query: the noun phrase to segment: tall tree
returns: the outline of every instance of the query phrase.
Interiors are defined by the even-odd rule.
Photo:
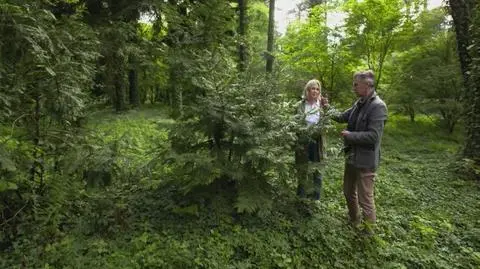
[[[247,64],[247,60],[248,54],[246,42],[247,42],[246,38],[247,18],[247,6],[248,0],[238,0],[239,18],[239,28],[238,32],[239,38],[239,44],[238,48],[239,52],[239,70],[241,71],[245,71]]]
[[[137,36],[138,22],[141,12],[145,7],[144,1],[112,0],[105,1],[83,0],[88,11],[86,19],[95,29],[101,33],[102,51],[103,58],[100,64],[103,68],[102,73],[103,81],[101,81],[116,111],[122,111],[127,109],[127,100],[133,102],[133,106],[139,105],[139,93],[135,83],[136,74],[137,70],[132,69],[135,65],[130,64],[132,56],[129,50],[129,46],[137,42]]]
[[[471,43],[470,32],[469,28],[471,27],[472,23],[475,0],[449,0],[450,9],[450,13],[453,19],[456,34],[457,38],[457,48],[460,60],[461,65],[462,73],[464,77],[464,82],[467,87],[469,73],[469,69],[471,61],[471,57],[468,52],[468,48]]]
[[[405,112],[410,116],[411,121],[414,121],[416,112],[422,112],[428,114],[433,114],[441,116],[440,124],[451,133],[462,114],[462,106],[460,101],[462,90],[462,78],[455,49],[455,40],[452,32],[448,29],[444,29],[433,36],[423,45],[416,46],[405,52],[397,53],[389,68],[392,72],[388,95],[389,101],[393,109]]]
[[[246,31],[246,40],[248,47],[248,70],[251,70],[253,72],[265,72],[265,47],[267,43],[268,37],[268,20],[269,12],[268,5],[263,1],[254,0],[250,0],[247,7],[248,19],[248,25]]]
[[[323,5],[318,5],[309,10],[309,15],[307,19],[290,24],[285,35],[279,39],[280,47],[280,51],[278,59],[281,63],[282,69],[287,70],[287,79],[294,84],[291,88],[296,90],[288,94],[298,97],[300,93],[298,89],[302,87],[305,82],[304,80],[310,78],[318,78],[322,83],[322,92],[327,93],[331,99],[340,102],[350,103],[350,99],[351,75],[353,67],[359,63],[358,59],[354,56],[351,49],[346,42],[343,42],[343,36],[338,34],[339,30],[327,25],[324,14],[326,9],[332,10]]]
[[[273,69],[273,63],[274,59],[273,52],[274,41],[275,25],[274,15],[275,11],[275,0],[270,0],[269,3],[269,14],[268,33],[267,50],[266,59],[267,57],[266,64],[266,71],[267,73],[271,73]]]
[[[130,68],[128,72],[129,90],[129,100],[131,105],[135,107],[141,106],[140,105],[140,97],[138,83],[138,78],[137,65],[136,61],[135,56],[131,56],[130,63]]]
[[[48,205],[43,202],[58,194],[56,187],[69,185],[70,176],[59,180],[60,173],[69,163],[62,162],[66,152],[72,149],[77,132],[76,124],[84,115],[87,102],[86,91],[92,86],[98,52],[96,33],[77,16],[63,16],[64,12],[58,12],[55,16],[51,11],[51,6],[42,1],[4,1],[0,3],[0,34],[2,38],[0,45],[0,115],[1,125],[12,127],[10,134],[0,142],[0,201],[0,221],[2,225],[2,236],[0,244],[12,234],[17,233],[18,218],[32,218],[39,221],[42,212]],[[3,100],[3,96],[9,97]]]
[[[235,43],[235,32],[237,31],[238,25],[235,15],[236,10],[230,2],[219,0],[213,0],[209,1],[170,1],[173,8],[170,13],[166,13],[165,20],[168,25],[168,31],[163,41],[168,47],[166,51],[167,55],[166,63],[169,65],[169,80],[168,91],[175,108],[175,113],[182,114],[182,105],[197,101],[197,96],[205,95],[205,88],[197,87],[196,83],[197,75],[191,72],[193,63],[194,56],[207,55],[211,52],[218,53],[225,47],[231,52],[231,56],[237,55],[238,50]],[[236,60],[236,58],[229,58],[229,60]]]
[[[397,39],[410,14],[409,10],[412,5],[417,6],[419,5],[418,1],[388,0],[372,0],[358,1],[352,0],[347,2],[346,9],[348,16],[346,20],[346,30],[347,36],[351,45],[361,58],[365,60],[367,67],[376,73],[376,84],[380,86],[382,75],[383,67],[386,60],[391,53],[397,41]]]
[[[461,91],[458,84],[461,80],[461,72],[457,68],[459,63],[457,57],[450,57],[456,53],[454,43],[455,39],[447,21],[447,14],[444,9],[439,8],[431,10],[426,9],[417,16],[406,21],[398,39],[398,43],[390,59],[386,64],[384,80],[386,87],[385,97],[391,106],[392,110],[403,112],[409,116],[411,121],[415,120],[416,114],[426,112],[453,111],[460,106],[458,98]],[[454,117],[450,117],[451,113],[442,113],[451,119],[449,126],[454,126],[453,122],[460,117],[461,113],[454,113]]]
[[[479,27],[480,29],[480,5],[474,0],[449,0],[451,14],[453,19],[456,32],[458,56],[459,55],[464,82],[465,91],[464,96],[464,106],[466,110],[466,139],[463,154],[465,158],[472,160],[477,170],[476,177],[480,178],[480,150],[480,84],[478,83],[480,76],[479,60],[480,38]]]

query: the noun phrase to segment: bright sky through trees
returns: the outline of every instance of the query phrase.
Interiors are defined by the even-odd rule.
[[[275,16],[277,31],[283,34],[285,33],[288,23],[295,19],[295,16],[297,16],[297,12],[295,10],[298,4],[302,2],[302,0],[276,0],[276,9]],[[333,14],[330,14],[327,19],[331,25],[337,25],[342,22],[344,17],[341,13],[337,13]],[[443,0],[428,0],[428,7],[431,9],[443,5]]]

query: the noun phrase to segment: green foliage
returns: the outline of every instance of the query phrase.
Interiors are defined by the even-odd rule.
[[[453,126],[451,134],[444,133],[432,120],[420,114],[413,123],[402,116],[391,115],[385,131],[381,164],[376,183],[376,199],[379,222],[374,235],[367,238],[346,223],[344,198],[340,189],[344,159],[335,152],[321,168],[324,179],[321,203],[315,203],[295,198],[294,145],[298,136],[319,131],[314,128],[303,128],[293,116],[295,109],[290,97],[297,96],[306,79],[318,77],[333,100],[348,104],[352,95],[348,92],[352,70],[371,64],[379,77],[382,58],[386,64],[392,51],[391,72],[382,79],[382,89],[402,105],[407,103],[430,112],[457,116],[458,65],[453,56],[454,46],[440,11],[421,14],[418,1],[347,1],[348,15],[345,36],[325,25],[325,5],[313,7],[306,22],[293,25],[281,43],[280,61],[283,71],[266,78],[256,69],[261,60],[258,54],[265,46],[266,7],[263,1],[249,2],[250,26],[247,39],[254,57],[252,68],[240,76],[236,71],[235,40],[236,21],[232,1],[8,1],[0,3],[0,217],[0,268],[475,268],[480,266],[478,187],[474,182],[460,180],[452,164],[463,138]],[[154,103],[162,99],[169,109],[144,108],[119,114],[98,110],[90,105],[104,100],[86,94],[94,84],[108,90],[111,102],[127,100],[127,72],[138,71],[140,99]],[[327,113],[321,129],[328,138],[330,149],[341,143],[337,134],[342,126],[330,126]],[[151,27],[135,22],[144,11],[152,15],[154,22]],[[479,172],[476,160],[467,157],[462,164],[474,173]],[[474,64],[478,60],[475,42],[471,48]],[[178,115],[177,121],[167,118],[168,111]],[[402,95],[406,88],[421,95]],[[129,106],[120,102],[116,106],[123,109]]]
[[[391,109],[406,112],[414,121],[416,113],[423,113],[440,116],[441,120],[440,124],[449,132],[453,132],[455,126],[462,116],[462,106],[460,102],[462,94],[462,79],[455,48],[455,42],[453,34],[450,30],[441,28],[445,21],[445,14],[439,10],[422,13],[422,19],[423,23],[418,26],[417,32],[428,32],[433,28],[437,29],[429,35],[423,36],[423,39],[415,38],[418,45],[412,46],[406,51],[395,53],[392,60],[387,69],[392,82],[386,99],[392,104]]]
[[[338,28],[332,29],[326,25],[325,16],[325,12],[332,12],[336,9],[317,6],[311,10],[308,18],[306,22],[296,22],[290,25],[286,34],[280,41],[281,51],[279,58],[282,64],[282,68],[287,76],[289,82],[288,87],[288,94],[293,97],[298,97],[301,92],[297,89],[302,89],[306,81],[312,78],[316,78],[320,80],[322,84],[322,91],[324,95],[328,94],[331,99],[337,102],[350,103],[351,95],[349,91],[351,80],[351,74],[353,70],[354,64],[358,62],[353,56],[350,48],[341,42]]]
[[[130,52],[129,50],[132,39],[136,38],[136,30],[135,25],[127,22],[119,21],[112,22],[113,25],[99,26],[97,30],[102,38],[101,53],[103,60],[97,70],[103,71],[96,76],[102,78],[101,82],[97,84],[97,88],[101,88],[108,96],[116,111],[122,111],[127,109],[127,90],[128,84],[127,79],[127,75]]]
[[[234,12],[235,10],[228,1],[214,0],[216,1],[199,1],[183,2],[178,4],[174,4],[173,7],[165,10],[165,20],[168,24],[167,35],[162,39],[162,43],[167,46],[166,55],[162,62],[167,66],[168,82],[164,91],[174,114],[178,116],[182,115],[184,106],[196,101],[197,95],[202,94],[202,89],[197,87],[192,80],[192,75],[197,69],[191,67],[200,64],[194,60],[198,57],[208,57],[208,54],[204,54],[205,50],[208,51],[227,50],[229,53],[222,54],[230,60],[234,59],[236,49],[234,36],[236,23]],[[157,21],[163,22],[162,17],[157,17]]]
[[[380,88],[384,63],[392,52],[398,41],[404,27],[409,27],[408,19],[418,8],[420,1],[380,0],[368,0],[364,1],[346,1],[345,10],[348,15],[345,26],[346,28],[347,42],[351,45],[357,56],[362,59],[364,68],[372,69],[376,74],[376,82],[377,88]]]
[[[2,91],[8,94],[12,101],[3,109],[4,113],[10,111],[9,116],[18,117],[30,113],[35,98],[39,96],[43,107],[49,111],[52,118],[64,124],[70,123],[80,116],[84,103],[84,88],[88,88],[92,84],[91,75],[93,71],[92,62],[96,59],[97,55],[95,51],[97,44],[95,35],[75,17],[69,18],[55,18],[52,13],[35,5],[30,7],[7,4],[2,4],[2,30],[2,36],[7,37],[2,44],[1,50],[3,60]]]
[[[53,129],[59,125],[63,127],[70,127],[78,118],[82,117],[82,110],[85,106],[85,98],[84,89],[89,87],[92,83],[91,77],[94,70],[93,64],[97,55],[95,51],[97,44],[95,36],[90,30],[75,17],[57,19],[48,11],[34,5],[30,7],[2,4],[2,29],[2,36],[7,37],[1,48],[4,69],[2,75],[2,91],[8,94],[10,101],[2,109],[2,115],[8,115],[7,122],[12,123],[14,128],[19,126],[28,128],[34,133],[33,127],[41,120],[44,127],[50,124],[51,136],[56,135]],[[41,119],[33,119],[38,112],[46,116],[38,115]],[[45,119],[52,119],[54,123]]]
[[[186,72],[198,90],[197,104],[186,108],[184,116],[171,133],[172,149],[167,148],[164,155],[159,161],[166,160],[171,163],[172,174],[167,181],[184,194],[196,191],[197,187],[210,185],[229,189],[224,191],[231,197],[238,195],[236,205],[238,211],[252,212],[258,209],[268,209],[275,188],[289,183],[293,153],[291,147],[295,137],[290,127],[294,108],[283,100],[274,81],[251,77],[235,78],[235,64],[226,55],[227,51],[220,48],[213,52],[206,51],[192,55],[192,63]]]
[[[238,191],[238,196],[236,206],[239,212],[252,212],[258,209],[270,209],[273,187],[278,184],[282,185],[287,184],[291,174],[292,153],[290,151],[294,136],[287,126],[290,116],[284,114],[285,105],[276,93],[275,85],[267,82],[252,82],[240,81],[217,91],[219,95],[208,97],[198,104],[195,110],[198,120],[187,122],[185,126],[179,127],[178,132],[172,135],[174,145],[173,149],[184,156],[193,149],[197,153],[184,160],[194,166],[189,169],[186,165],[178,165],[179,172],[183,172],[185,181],[180,187],[186,191],[190,191],[193,186],[208,184],[218,179],[229,181],[233,181]],[[265,107],[265,97],[272,103]]]
[[[247,26],[248,30],[247,35],[247,40],[243,41],[247,43],[247,48],[249,49],[250,61],[249,65],[251,70],[255,70],[258,72],[264,72],[265,66],[265,51],[267,42],[268,22],[268,8],[265,2],[249,1],[247,8],[248,22]]]
[[[185,203],[186,197],[178,197],[178,193],[169,189],[153,187],[149,184],[160,175],[144,181],[117,182],[104,191],[99,189],[65,196],[60,211],[69,217],[59,219],[63,224],[57,232],[44,233],[48,225],[36,226],[36,233],[24,230],[15,242],[15,247],[2,252],[0,262],[2,268],[107,268],[319,268],[474,268],[479,266],[478,249],[480,245],[479,228],[477,224],[478,209],[476,205],[478,188],[473,182],[459,180],[450,166],[459,147],[462,143],[460,134],[448,135],[425,117],[420,117],[413,123],[400,116],[391,116],[385,131],[382,166],[379,171],[376,186],[376,200],[379,221],[374,237],[363,237],[346,223],[344,198],[341,189],[342,157],[335,157],[324,173],[324,193],[321,204],[306,203],[295,200],[292,189],[271,202],[274,209],[262,217],[239,215],[232,218],[229,211],[220,213],[208,207],[195,207]],[[115,116],[109,113],[94,115],[94,120],[101,117],[105,120],[89,123],[98,128],[112,131],[103,142],[107,144],[119,137],[133,125],[136,137],[147,145],[152,136],[165,139],[164,133],[157,134],[155,122],[162,120],[162,111],[149,110],[125,114],[117,122],[111,121]],[[172,200],[183,201],[184,206],[171,209]],[[166,177],[172,175],[168,169],[161,173]],[[135,150],[122,155],[134,157]],[[76,185],[68,185],[74,190],[81,189]],[[225,202],[218,207],[230,208]],[[247,183],[257,184],[262,181],[255,180]],[[162,123],[162,128],[169,124]]]
[[[0,56],[2,60],[0,71],[0,92],[7,97],[0,111],[0,117],[7,130],[0,132],[0,140],[2,155],[2,188],[0,195],[4,205],[1,209],[2,237],[1,244],[9,243],[15,235],[32,230],[30,224],[34,221],[52,228],[44,233],[53,237],[57,234],[56,228],[63,218],[59,212],[63,211],[65,197],[71,194],[72,189],[68,189],[70,178],[62,179],[59,155],[70,149],[75,141],[74,133],[79,121],[83,117],[87,99],[85,92],[91,85],[98,44],[95,33],[81,21],[81,16],[59,17],[54,16],[42,1],[31,1],[27,4],[22,1],[9,1],[0,3],[0,34],[4,37],[0,43]]]
[[[139,38],[141,38],[143,44],[136,54],[140,56],[137,60],[138,64],[136,71],[139,72],[139,87],[142,93],[141,92],[142,103],[148,101],[152,104],[161,101],[167,104],[167,98],[166,86],[168,82],[168,67],[164,58],[165,54],[164,49],[158,45],[157,37],[153,36],[153,29],[151,25],[147,24],[139,24]]]
[[[146,164],[154,155],[154,150],[163,145],[167,139],[167,132],[162,128],[157,128],[157,119],[167,112],[151,109],[146,109],[143,111],[131,111],[120,116],[111,114],[111,112],[101,111],[94,113],[89,116],[101,119],[94,119],[87,124],[83,139],[77,142],[75,147],[62,157],[62,161],[70,163],[67,169],[68,173],[76,173],[82,175],[85,171],[90,172],[97,173],[97,177],[91,180],[103,180],[100,175],[108,175],[113,180],[107,185],[115,185],[127,182],[139,182],[146,179],[148,171],[144,170]],[[95,185],[103,185],[103,182],[89,182]],[[163,124],[171,124],[168,122],[162,121]]]

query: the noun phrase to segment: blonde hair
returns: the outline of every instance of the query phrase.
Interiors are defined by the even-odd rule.
[[[316,79],[311,79],[313,80],[308,81],[305,86],[304,89],[302,97],[302,99],[306,99],[308,94],[309,89],[313,87],[314,86],[318,86],[320,93],[321,93],[322,88],[321,83],[320,81]]]

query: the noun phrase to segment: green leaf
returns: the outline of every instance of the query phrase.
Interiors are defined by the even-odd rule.
[[[14,162],[10,159],[4,156],[1,156],[0,159],[0,168],[7,171],[12,172],[16,171],[16,167]]]
[[[14,190],[18,189],[18,187],[15,183],[9,182],[0,181],[0,193],[3,192],[10,190]]]
[[[45,69],[52,77],[56,76],[56,73],[49,67],[45,67]]]

